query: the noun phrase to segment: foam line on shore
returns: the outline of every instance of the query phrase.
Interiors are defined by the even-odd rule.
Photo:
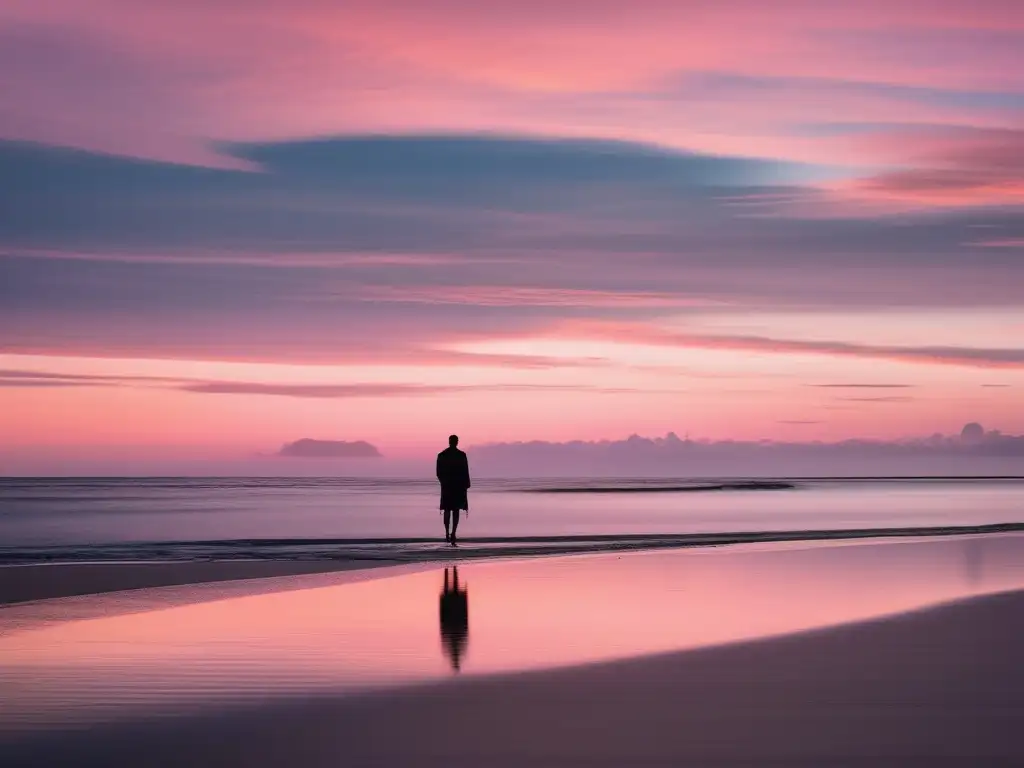
[[[479,537],[460,540],[460,547],[454,548],[435,538],[288,539],[245,539],[210,541],[140,542],[77,546],[0,548],[0,565],[81,562],[198,562],[216,560],[342,560],[425,562],[446,559],[468,559],[633,551],[761,543],[909,537],[927,537],[1024,532],[1024,521],[984,525],[776,531],[516,537]]]

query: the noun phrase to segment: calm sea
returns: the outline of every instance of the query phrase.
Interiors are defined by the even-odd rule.
[[[343,550],[351,556],[420,551],[442,536],[436,482],[425,480],[251,478],[0,478],[0,563],[36,559],[179,559],[221,557],[315,557]],[[625,479],[479,480],[471,492],[471,512],[459,528],[466,545],[493,546],[558,537],[546,544],[606,549],[638,537],[735,532],[828,530],[900,527],[970,526],[1024,522],[1024,479],[886,479],[788,480],[789,488],[733,487],[737,480]],[[613,492],[622,489],[680,488],[661,492]]]

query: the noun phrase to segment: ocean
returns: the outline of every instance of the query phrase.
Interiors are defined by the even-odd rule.
[[[0,562],[107,560],[158,560],[351,557],[412,559],[435,556],[443,535],[436,482],[422,479],[290,478],[8,478],[0,479]],[[907,535],[915,530],[1010,525],[1024,521],[1024,478],[820,479],[782,478],[772,482],[710,479],[528,479],[476,481],[470,495],[471,511],[459,527],[466,554],[487,555],[616,550],[782,538],[827,537],[842,531],[901,528]]]

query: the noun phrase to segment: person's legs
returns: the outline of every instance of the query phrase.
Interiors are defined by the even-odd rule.
[[[445,540],[450,542],[451,538],[451,534],[449,531],[450,528],[451,514],[450,510],[445,509],[443,515],[445,530]]]
[[[454,546],[456,539],[456,533],[459,522],[460,512],[457,508],[456,510],[452,510],[452,523],[450,540]]]

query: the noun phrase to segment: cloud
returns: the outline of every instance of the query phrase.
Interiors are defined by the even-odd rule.
[[[81,376],[53,374],[43,372],[12,370],[0,370],[0,387],[7,388],[62,387],[87,386],[105,386],[112,385],[114,380],[104,377]]]
[[[903,346],[868,344],[834,341],[819,341],[784,339],[754,336],[724,335],[704,335],[667,330],[649,326],[586,322],[566,325],[561,332],[578,338],[599,339],[670,347],[733,350],[786,354],[815,354],[845,357],[884,359],[906,362],[951,365],[968,367],[1017,369],[1024,368],[1024,348],[983,348],[944,346]]]
[[[5,329],[0,349],[11,352],[328,362],[401,360],[420,365],[557,365],[541,358],[469,358],[446,349],[475,340],[543,332],[570,318],[647,322],[660,317],[737,307],[751,310],[816,306],[871,308],[1018,306],[1024,301],[1024,264],[1006,249],[971,246],[984,224],[984,238],[1015,238],[1024,232],[1024,214],[1013,208],[847,217],[811,215],[776,201],[752,211],[735,204],[737,197],[820,199],[822,193],[789,182],[797,165],[685,153],[621,142],[473,136],[392,136],[226,145],[236,159],[258,166],[258,171],[192,167],[27,144],[0,143],[0,175],[15,182],[20,194],[0,197],[0,319]]]
[[[673,431],[662,437],[649,438],[634,434],[626,439],[564,442],[530,441],[489,443],[469,448],[471,462],[490,469],[514,472],[571,475],[575,473],[612,474],[618,476],[699,476],[702,471],[722,472],[734,476],[756,476],[778,472],[808,472],[846,475],[865,470],[882,474],[897,474],[909,466],[915,474],[934,474],[957,466],[962,471],[979,467],[977,460],[1024,457],[1024,436],[1003,435],[996,431],[983,431],[977,439],[963,440],[959,434],[897,440],[850,439],[834,442],[808,441],[728,441],[680,439]]]
[[[916,387],[916,385],[910,384],[892,384],[870,383],[827,383],[823,384],[814,384],[808,385],[813,387],[820,388],[853,389],[903,389]]]
[[[860,191],[898,199],[956,205],[1024,205],[1024,129],[964,128],[934,128],[929,130],[913,129],[893,132],[874,139],[875,145],[894,148],[905,164],[914,165],[860,180],[853,186]],[[1017,237],[994,238],[995,243],[1014,242]]]
[[[913,401],[915,398],[908,396],[876,396],[874,397],[841,397],[837,399],[842,401],[868,403],[901,403]]]
[[[1011,124],[1024,106],[1024,92],[1009,86],[967,87],[938,79],[927,85],[896,82],[867,68],[851,77],[807,74],[770,75],[721,70],[697,70],[686,68],[661,80],[648,92],[636,95],[637,100],[656,100],[660,104],[684,102],[694,123],[733,120],[742,120],[772,132],[776,148],[788,156],[813,157],[835,176],[849,175],[851,165],[874,166],[880,158],[874,147],[856,140],[865,134],[878,133],[892,127],[894,114],[905,124],[920,126],[982,126]]]
[[[1003,239],[980,240],[970,244],[979,247],[1004,248],[1014,248],[1012,249],[1024,248],[1024,238],[1007,238]]]
[[[34,380],[28,379],[12,380],[0,379],[0,388],[54,388],[84,386],[90,386],[89,384],[70,381],[48,380]]]
[[[1024,349],[993,349],[945,346],[895,346],[862,344],[828,341],[816,342],[755,337],[697,337],[693,338],[693,346],[787,353],[805,353],[852,357],[887,359],[900,361],[986,368],[1024,368]]]
[[[202,394],[242,394],[324,399],[401,397],[415,397],[476,392],[514,392],[537,391],[586,392],[617,394],[643,391],[650,392],[655,390],[621,387],[606,387],[582,384],[507,384],[429,385],[409,383],[296,384],[276,384],[253,382],[202,381],[181,383],[173,387],[183,391]]]
[[[607,183],[613,180],[623,184],[664,185],[676,190],[704,187],[766,186],[781,182],[798,164],[768,160],[689,153],[639,143],[610,140],[452,134],[448,135],[399,135],[355,136],[287,142],[225,145],[224,153],[247,160],[285,180],[316,180],[327,187],[350,192],[370,184],[369,194],[386,189],[390,196],[419,200],[432,196],[467,203],[502,200],[535,209],[539,204],[524,197],[520,183],[530,188],[555,186],[569,188],[582,184]]]
[[[14,369],[0,369],[0,386],[9,387],[83,386],[129,386],[153,384],[174,384],[180,382],[178,378],[150,376],[116,376],[55,373],[46,371]]]
[[[207,394],[236,394],[263,395],[308,398],[345,398],[415,396],[435,394],[458,390],[458,388],[412,384],[358,384],[327,385],[303,384],[298,385],[284,384],[271,384],[252,382],[199,382],[183,384],[179,388],[188,392]]]
[[[377,260],[377,273],[398,271],[393,260],[415,258],[422,267],[437,266],[439,274],[457,274],[460,260],[480,273],[474,283],[481,288],[504,287],[516,263],[541,267],[553,251],[563,259],[612,267],[624,254],[643,255],[651,267],[724,265],[735,268],[850,265],[897,270],[901,266],[977,263],[978,253],[960,250],[963,230],[979,216],[857,219],[802,218],[783,204],[754,217],[734,204],[736,200],[825,200],[812,189],[795,183],[793,164],[676,152],[629,143],[516,138],[395,136],[227,146],[234,157],[258,164],[259,172],[210,169],[127,159],[30,144],[0,143],[0,169],[21,191],[0,201],[0,242],[10,251],[123,260],[208,264],[359,267],[352,259]],[[986,212],[983,220],[1001,226],[993,236],[1008,238],[1024,234],[1024,216]],[[598,290],[612,286],[565,284],[561,289]],[[478,278],[503,273],[501,280],[482,284]],[[380,288],[414,288],[387,280]],[[898,252],[900,259],[883,258],[879,251]],[[646,291],[658,291],[658,283],[647,279]],[[1006,264],[992,255],[991,266]],[[436,264],[441,256],[456,264]]]
[[[690,297],[666,292],[648,291],[626,291],[582,289],[536,286],[460,286],[425,285],[421,286],[375,286],[358,289],[359,294],[375,301],[418,304],[472,304],[478,306],[513,307],[552,307],[605,308],[676,309],[725,306],[725,302],[699,297]]]
[[[86,146],[102,151],[141,154],[176,159],[186,155],[199,162],[218,162],[217,155],[197,142],[184,139],[174,127],[189,110],[191,100],[182,87],[201,78],[218,79],[218,65],[209,60],[197,65],[195,58],[176,58],[124,44],[117,35],[97,29],[95,24],[73,24],[68,17],[55,24],[53,18],[17,21],[16,16],[0,23],[0,88],[5,94],[4,110],[0,113],[0,137]],[[130,104],[146,103],[146,110],[132,110]]]
[[[475,392],[515,392],[538,391],[586,392],[610,394],[662,391],[624,387],[608,387],[586,384],[447,384],[431,385],[395,382],[361,382],[329,384],[279,383],[244,381],[215,381],[153,376],[124,376],[74,375],[24,370],[0,370],[0,387],[155,387],[199,394],[226,394],[321,399],[416,397]]]
[[[276,455],[283,457],[310,458],[380,458],[382,455],[376,447],[366,441],[356,441],[352,442],[303,438],[291,443],[286,443]]]
[[[752,0],[726,0],[701,7],[699,15],[676,1],[590,2],[576,9],[554,3],[495,1],[480,5],[446,0],[347,2],[343,8],[316,0],[238,4],[182,2],[158,7],[112,0],[93,0],[85,10],[76,0],[51,0],[44,8],[22,3],[4,19],[11,30],[0,43],[2,92],[18,95],[5,105],[8,135],[45,136],[50,141],[137,152],[167,151],[179,136],[243,138],[393,130],[445,131],[516,130],[536,133],[569,132],[593,126],[600,134],[703,143],[718,152],[723,144],[779,144],[787,135],[793,111],[857,114],[866,94],[849,89],[792,98],[786,88],[769,93],[791,108],[779,118],[779,107],[768,104],[738,120],[725,108],[742,104],[752,89],[711,91],[706,100],[667,97],[654,108],[641,108],[624,100],[677,72],[714,72],[734,78],[825,79],[927,89],[1019,89],[1020,8],[1014,2],[942,0],[923,10],[916,0],[865,0],[850,8],[793,0],[768,6]],[[895,94],[890,106],[900,114],[947,105],[912,92]],[[150,109],[133,109],[142,97]]]
[[[273,384],[250,382],[198,382],[182,384],[176,388],[189,392],[207,394],[241,394],[330,399],[347,398],[413,397],[486,391],[493,392],[528,391],[581,391],[615,393],[638,391],[633,389],[600,387],[585,385],[505,384],[481,385],[429,385],[405,383],[361,383],[330,385],[310,384]]]
[[[456,136],[380,136],[223,146],[225,155],[253,164],[258,172],[193,167],[116,157],[26,143],[0,142],[0,173],[22,192],[3,198],[0,241],[17,246],[129,248],[196,246],[293,252],[297,249],[351,251],[422,251],[425,244],[446,250],[478,248],[497,234],[512,231],[533,219],[533,224],[557,223],[557,214],[607,204],[609,193],[628,191],[684,202],[727,188],[771,186],[787,175],[789,164],[772,161],[689,154],[624,142]],[[37,226],[45,213],[48,227]]]

